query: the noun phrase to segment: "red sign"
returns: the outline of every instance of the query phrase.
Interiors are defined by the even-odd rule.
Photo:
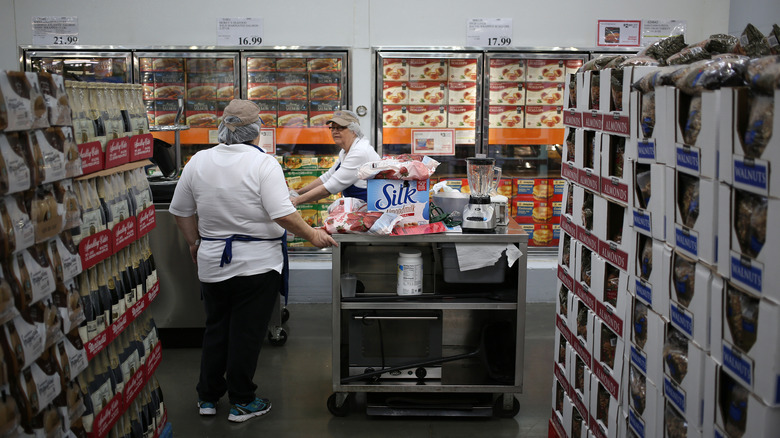
[[[148,374],[145,371],[145,367],[141,366],[130,378],[125,384],[123,394],[123,398],[125,406],[129,406],[138,395],[146,382]]]
[[[116,225],[112,230],[114,239],[113,240],[114,252],[121,250],[137,239],[136,231],[137,229],[135,217],[131,216]]]
[[[144,134],[140,135],[137,135],[130,138],[130,161],[138,161],[142,159],[151,158],[153,155],[153,136],[150,134]]]
[[[582,128],[583,120],[582,114],[572,109],[570,110],[565,110],[563,113],[563,125],[576,128]]]
[[[597,130],[602,130],[603,126],[603,115],[598,113],[595,110],[590,112],[586,112],[582,114],[583,122],[583,127],[588,129]]]
[[[598,254],[613,265],[625,271],[628,271],[628,254],[625,252],[620,250],[612,243],[599,241],[599,247]]]
[[[115,424],[122,412],[122,399],[121,395],[116,395],[96,416],[93,425],[93,430],[92,435],[95,437],[103,437],[107,436],[110,429]]]
[[[90,360],[94,357],[101,351],[110,343],[111,339],[109,339],[110,330],[105,330],[99,334],[85,344],[85,348],[88,360]]]
[[[126,312],[129,312],[133,321],[146,309],[147,302],[146,301],[146,296],[144,296],[137,300],[137,302]]]
[[[594,173],[591,169],[580,169],[578,173],[578,177],[577,182],[584,187],[599,194],[601,187],[601,179],[599,175]]]
[[[561,167],[561,176],[571,182],[579,183],[579,170],[570,163],[563,163]]]
[[[92,173],[103,169],[104,165],[104,157],[100,141],[88,142],[90,143],[79,144],[78,147],[80,158],[82,162],[82,171],[84,175]]]
[[[137,229],[138,227],[137,235],[139,238],[147,233],[153,229],[156,225],[156,218],[154,205],[151,206],[142,211],[138,216],[137,221]]]
[[[602,195],[625,204],[628,202],[628,188],[627,184],[621,183],[619,179],[615,177],[601,177],[601,191]]]
[[[162,350],[161,346],[161,342],[158,342],[152,351],[146,363],[146,370],[147,376],[153,375],[159,365],[161,361]]]
[[[630,135],[630,124],[628,116],[620,116],[620,113],[612,113],[611,115],[607,115],[603,117],[603,131],[611,133],[628,136]]]
[[[128,163],[130,160],[130,141],[128,137],[121,137],[123,138],[114,139],[107,142],[105,153],[106,151],[105,167],[106,169],[116,167],[120,165]]]
[[[160,286],[159,281],[157,281],[146,294],[147,300],[147,307],[154,300],[159,293],[160,291]]]
[[[613,313],[611,309],[607,307],[604,303],[599,302],[598,307],[596,311],[598,317],[611,329],[619,336],[622,337],[623,335],[623,320],[618,316]]]
[[[597,302],[595,296],[590,293],[588,288],[579,282],[575,282],[574,292],[586,305],[592,312],[596,313],[597,306]]]
[[[113,254],[111,232],[107,230],[105,230],[93,235],[85,237],[79,244],[79,252],[82,263],[82,268],[85,270],[90,268],[106,258]]]

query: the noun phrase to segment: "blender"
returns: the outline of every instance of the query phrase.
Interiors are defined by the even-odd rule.
[[[467,176],[470,189],[469,202],[463,211],[463,218],[461,226],[464,232],[493,232],[496,226],[496,215],[491,200],[490,193],[497,190],[502,172],[501,167],[495,167],[495,158],[488,158],[483,154],[477,154],[476,156],[467,158]]]

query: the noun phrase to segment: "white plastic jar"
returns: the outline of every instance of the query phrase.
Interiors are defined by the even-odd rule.
[[[412,249],[404,249],[399,252],[397,276],[397,294],[401,296],[418,295],[422,294],[423,264],[420,250]]]

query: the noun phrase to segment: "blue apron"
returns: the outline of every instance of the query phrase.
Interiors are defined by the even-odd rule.
[[[225,246],[221,258],[220,267],[225,267],[223,266],[232,262],[232,245],[234,241],[244,242],[259,241],[270,241],[281,240],[283,258],[282,281],[280,290],[280,294],[284,296],[284,304],[287,305],[289,286],[289,262],[287,246],[287,231],[285,231],[282,236],[275,238],[261,238],[239,234],[235,234],[227,238],[213,238],[200,236],[201,240],[208,241],[225,241]],[[257,146],[249,144],[258,150],[262,153],[266,153],[262,149]]]
[[[352,185],[342,190],[343,197],[349,197],[361,199],[362,201],[367,202],[367,188],[361,188],[354,185]],[[336,172],[340,167],[340,161],[335,168]]]

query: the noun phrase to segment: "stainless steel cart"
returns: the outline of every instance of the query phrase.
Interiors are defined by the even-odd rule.
[[[520,409],[515,394],[522,393],[523,377],[527,235],[512,221],[509,226],[499,228],[495,234],[469,234],[451,233],[405,236],[335,235],[339,245],[333,249],[332,265],[333,317],[333,393],[327,401],[327,408],[336,416],[347,415],[352,393],[367,393],[367,414],[386,415],[453,415],[478,416],[495,415],[513,417]],[[511,268],[502,258],[495,267],[463,272],[452,266],[455,247],[464,244],[514,244],[523,254]],[[409,248],[421,250],[423,258],[423,295],[402,297],[396,294],[398,251]],[[341,298],[340,274],[348,272],[357,275],[359,282],[355,298]],[[491,357],[485,357],[486,342],[494,351]],[[506,328],[496,332],[496,321],[501,321]]]

